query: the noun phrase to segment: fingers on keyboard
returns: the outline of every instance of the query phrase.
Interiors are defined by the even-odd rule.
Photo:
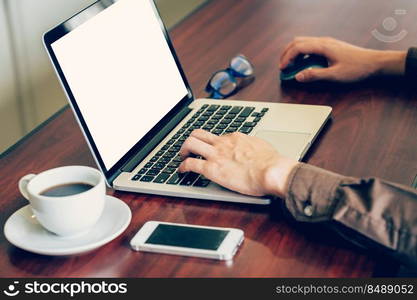
[[[196,129],[202,129],[206,131],[218,136],[235,132],[240,132],[246,134],[250,134],[270,109],[264,108],[257,112],[255,107],[250,107],[223,105],[209,105],[205,104],[177,131],[167,143],[160,148],[157,152],[130,180],[137,182],[149,182],[163,184],[200,187],[202,188],[206,187],[210,184],[210,180],[198,174],[190,172],[183,174],[178,173],[178,168],[182,161],[179,153],[184,142],[191,134]],[[203,132],[196,132],[195,137],[204,141],[208,138],[212,139],[207,143],[211,144],[213,137]]]

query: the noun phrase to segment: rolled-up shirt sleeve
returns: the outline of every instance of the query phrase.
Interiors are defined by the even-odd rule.
[[[301,163],[291,172],[288,182],[287,194],[285,200],[285,205],[296,220],[307,222],[335,221],[361,234],[370,240],[387,248],[408,262],[417,263],[417,191],[412,188],[374,178],[362,179],[346,177],[309,165]],[[356,236],[350,234],[349,238],[354,241]]]

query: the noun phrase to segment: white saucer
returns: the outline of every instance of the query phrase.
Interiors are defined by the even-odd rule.
[[[121,234],[127,227],[131,220],[131,213],[130,209],[123,201],[111,196],[107,196],[105,206],[102,215],[95,226],[86,233],[80,236],[67,238],[58,236],[44,229],[35,218],[29,205],[25,206],[14,213],[7,221],[4,227],[4,232],[8,241],[17,247],[32,252],[45,255],[69,255],[81,253],[93,250],[109,242]]]

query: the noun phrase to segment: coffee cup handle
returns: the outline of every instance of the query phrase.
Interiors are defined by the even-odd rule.
[[[18,184],[19,188],[20,191],[23,196],[28,200],[29,200],[29,194],[27,188],[28,183],[37,175],[34,174],[28,174],[20,179]]]

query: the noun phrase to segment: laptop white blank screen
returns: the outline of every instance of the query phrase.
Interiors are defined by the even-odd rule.
[[[53,50],[104,163],[106,168],[110,169],[177,104],[189,93],[182,78],[150,2],[145,0],[120,0],[112,5],[52,44]]]

